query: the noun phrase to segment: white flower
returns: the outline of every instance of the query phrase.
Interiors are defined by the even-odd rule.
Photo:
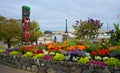
[[[49,52],[45,50],[43,50],[43,53],[46,55],[48,55]]]
[[[95,60],[101,60],[103,59],[99,56],[95,56]]]
[[[86,53],[87,56],[90,56],[90,53]]]
[[[92,57],[90,56],[86,56],[90,59],[92,59]]]
[[[44,52],[47,50],[42,50]]]
[[[78,57],[74,57],[73,56],[72,61],[76,61],[80,58]]]
[[[71,56],[69,55],[64,57],[66,58],[64,59],[69,60]]]
[[[108,59],[110,57],[103,57],[103,59],[104,61]]]
[[[55,53],[53,52],[48,53],[51,55],[55,55]]]

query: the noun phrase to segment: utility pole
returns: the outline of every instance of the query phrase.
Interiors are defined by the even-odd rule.
[[[120,28],[120,20],[119,22],[120,18],[120,14],[117,15],[118,19],[118,25]]]
[[[107,22],[107,33],[109,30],[109,24]]]

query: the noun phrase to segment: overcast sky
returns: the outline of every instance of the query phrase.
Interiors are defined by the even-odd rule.
[[[72,24],[73,26],[76,22],[76,20],[86,20],[89,18],[87,17],[100,20],[103,24],[104,23],[102,28],[105,29],[107,28],[107,24],[109,24],[109,29],[111,29],[113,28],[113,24],[114,22],[118,23],[118,20],[117,15],[120,14],[120,0],[0,0],[0,15],[5,16],[5,17],[10,18],[21,19],[22,17],[22,6],[26,5],[30,7],[31,8],[31,12],[30,17],[31,21],[34,20],[38,22],[40,26],[41,30],[48,30],[52,31],[59,30],[65,30],[65,18],[68,17],[68,28],[69,30],[72,29]]]

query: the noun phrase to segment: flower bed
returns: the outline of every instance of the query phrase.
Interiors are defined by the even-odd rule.
[[[47,44],[34,45],[24,46],[19,47],[19,49],[15,51],[11,51],[9,50],[3,51],[2,49],[0,56],[0,63],[5,65],[13,67],[27,70],[35,72],[50,73],[87,73],[115,73],[120,72],[120,56],[119,51],[114,51],[119,49],[119,47],[115,48],[117,49],[105,48],[105,46],[106,46],[104,42],[102,45],[98,44],[97,45],[92,43],[88,43],[80,42],[76,40],[70,40],[72,41],[59,42],[55,42]],[[98,47],[99,46],[101,47]]]

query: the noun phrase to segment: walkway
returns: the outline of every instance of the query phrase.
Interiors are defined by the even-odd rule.
[[[2,65],[0,65],[0,73],[33,73],[31,72],[25,71],[13,68]]]

